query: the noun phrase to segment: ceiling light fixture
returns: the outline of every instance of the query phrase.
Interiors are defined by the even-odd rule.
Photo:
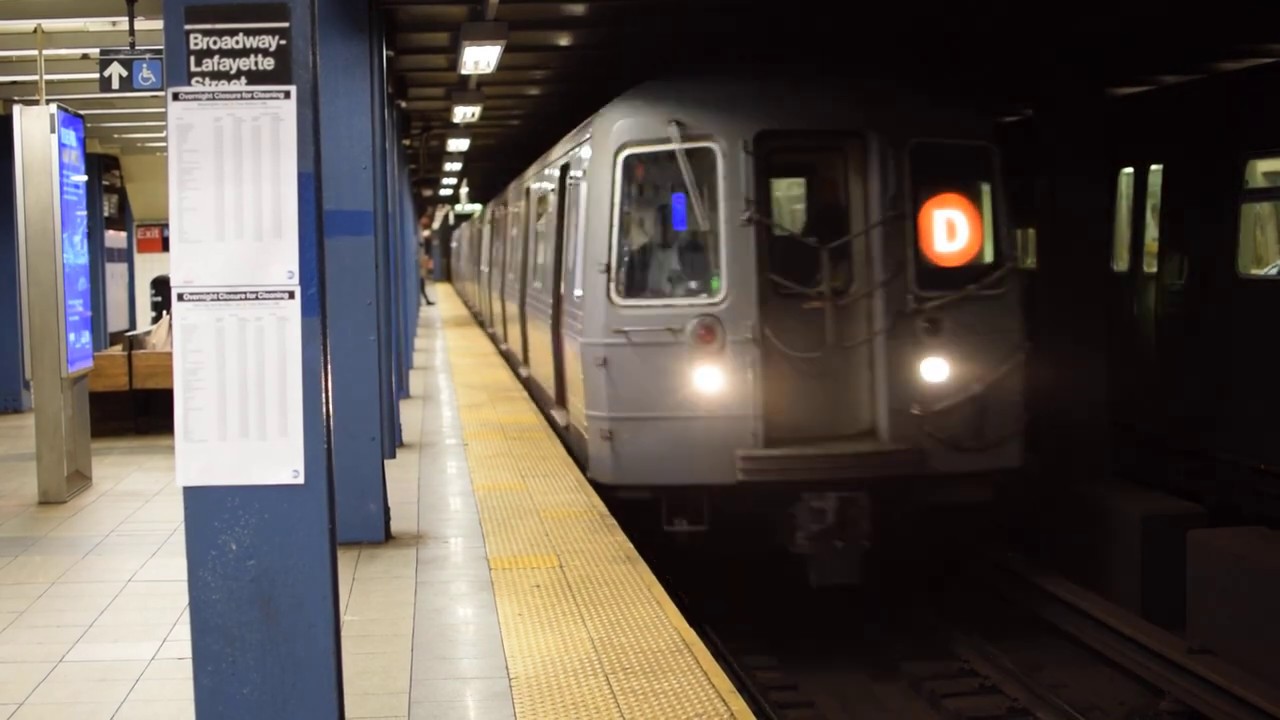
[[[471,123],[478,121],[481,115],[485,98],[482,92],[475,90],[461,90],[453,92],[452,97],[451,120],[457,124]]]
[[[459,54],[457,72],[462,75],[489,74],[495,72],[507,40],[507,24],[503,22],[469,22],[462,25],[459,35]]]
[[[464,133],[452,133],[446,137],[445,146],[446,144],[446,152],[451,153],[465,153],[469,148],[471,143],[471,139],[469,135]]]

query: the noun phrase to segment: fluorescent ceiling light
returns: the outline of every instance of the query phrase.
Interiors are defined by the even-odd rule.
[[[460,124],[470,123],[479,120],[483,108],[484,96],[482,92],[470,90],[466,91],[455,91],[452,96],[452,104],[451,117],[453,123]]]
[[[113,134],[113,138],[131,139],[148,138],[161,138],[166,137],[167,133],[163,132],[157,133],[135,133]]]
[[[444,186],[454,186],[458,184],[458,178],[454,176],[449,176],[445,177],[441,177],[440,184]]]
[[[18,19],[0,20],[0,34],[26,34],[34,32],[36,27],[40,27],[47,33],[70,32],[106,32],[128,29],[128,20],[126,16],[100,17]],[[144,18],[135,18],[135,32],[163,30],[163,20],[148,20]]]
[[[480,203],[458,203],[454,205],[454,212],[460,214],[477,213],[482,209],[483,205]]]
[[[112,128],[135,127],[162,127],[166,125],[166,121],[138,121],[134,122],[110,122],[92,123],[90,127],[97,128]]]
[[[497,67],[507,40],[507,24],[503,22],[469,22],[462,25],[459,37],[459,50],[458,73],[464,75],[486,74],[493,73]]]
[[[143,147],[167,147],[167,142],[151,142],[147,143],[141,143],[140,145]]]
[[[49,82],[70,81],[90,81],[98,79],[98,73],[92,72],[81,72],[77,73],[47,73],[43,76],[45,81]],[[41,77],[37,74],[25,74],[23,75],[0,75],[0,84],[19,83],[38,82]]]
[[[439,189],[439,195],[444,197],[451,196],[455,193],[453,188],[445,187]]]
[[[0,49],[0,57],[7,58],[35,58],[41,55],[47,58],[54,57],[99,57],[99,48],[93,47],[91,48],[46,48],[42,51],[35,49]]]
[[[119,93],[79,93],[46,95],[45,100],[77,100],[110,99],[120,100],[124,98],[157,98],[164,97],[164,92],[142,92],[125,94]],[[38,96],[24,96],[13,99],[17,101],[39,101]],[[138,112],[138,110],[121,112]]]
[[[107,115],[130,114],[157,114],[166,112],[166,108],[98,108],[84,109],[77,111],[82,114],[87,115]]]
[[[446,152],[451,153],[461,153],[465,152],[469,149],[471,142],[471,137],[464,135],[454,135],[446,138]]]
[[[446,155],[443,159],[443,172],[447,174],[461,171],[463,164],[463,159],[461,155]]]

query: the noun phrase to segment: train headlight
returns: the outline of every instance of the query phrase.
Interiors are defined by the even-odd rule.
[[[949,362],[945,358],[938,356],[929,356],[920,361],[919,368],[919,373],[922,380],[931,384],[935,384],[942,383],[949,379],[951,372],[951,367]]]
[[[724,370],[717,365],[708,363],[697,364],[693,369],[691,378],[694,389],[704,395],[714,395],[723,391],[727,382]]]

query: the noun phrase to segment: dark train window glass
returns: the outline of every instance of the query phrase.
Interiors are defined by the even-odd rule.
[[[955,290],[976,282],[989,273],[1003,258],[997,235],[995,197],[996,160],[992,147],[976,144],[940,142],[919,142],[910,147],[908,158],[911,181],[912,213],[915,231],[912,243],[916,266],[916,285],[926,290]]]
[[[1272,277],[1280,276],[1280,199],[1247,201],[1241,205],[1238,238],[1237,269],[1241,274],[1249,276]]]
[[[674,148],[642,149],[625,152],[619,159],[614,288],[617,298],[625,300],[693,300],[718,298],[723,291],[719,223],[718,158],[714,149],[707,145],[685,145],[683,151],[687,162],[688,180]]]
[[[1135,175],[1133,167],[1120,168],[1117,178],[1115,196],[1112,260],[1110,265],[1114,271],[1124,273],[1130,269],[1130,251],[1132,236],[1132,217]]]
[[[1245,189],[1268,188],[1280,188],[1280,157],[1269,157],[1249,160],[1246,166],[1244,184]]]
[[[833,293],[843,293],[849,290],[854,280],[852,242],[837,243],[850,235],[850,195],[846,149],[839,147],[784,147],[769,152],[764,156],[763,170],[770,198],[770,219],[767,253],[768,273],[773,278],[775,291],[782,295],[806,294],[801,288],[819,288],[822,282],[822,250],[798,240],[806,237],[829,249],[831,265],[830,281]]]
[[[1149,165],[1147,176],[1146,199],[1144,207],[1143,262],[1143,271],[1147,274],[1156,274],[1158,268],[1159,250],[1160,214],[1161,201],[1163,166],[1159,164]]]
[[[1037,269],[1037,233],[1035,227],[1024,227],[1015,229],[1015,236],[1017,248],[1018,267],[1022,269]]]

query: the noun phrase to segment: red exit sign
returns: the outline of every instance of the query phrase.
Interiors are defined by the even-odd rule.
[[[137,224],[135,234],[137,245],[138,254],[149,253],[162,253],[169,252],[169,228],[167,223],[163,224]]]

